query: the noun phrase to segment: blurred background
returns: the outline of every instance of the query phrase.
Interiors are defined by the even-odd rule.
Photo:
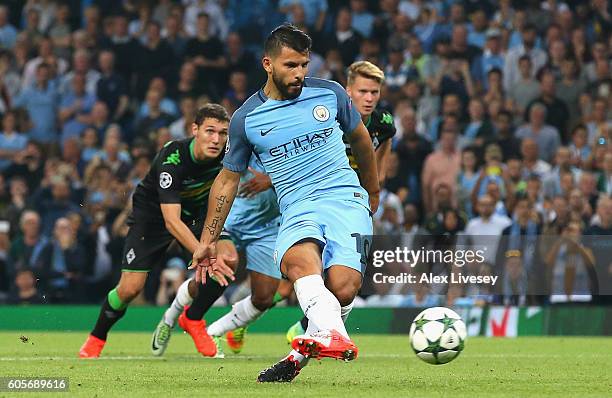
[[[276,25],[289,20],[314,38],[309,75],[346,83],[346,67],[356,60],[369,60],[384,70],[386,77],[379,108],[392,112],[396,129],[375,233],[397,237],[398,243],[410,247],[417,236],[428,236],[431,248],[470,244],[469,235],[488,235],[498,247],[484,265],[464,271],[474,275],[503,274],[498,291],[463,284],[442,290],[428,284],[371,287],[361,295],[358,306],[398,307],[516,305],[544,305],[560,303],[609,304],[609,296],[598,295],[589,281],[594,274],[600,286],[612,286],[612,241],[605,236],[612,234],[612,19],[610,1],[332,0],[85,0],[4,0],[0,10],[0,304],[98,304],[117,281],[133,189],[146,174],[153,156],[167,141],[187,137],[195,110],[209,101],[222,103],[231,113],[266,81],[260,63],[263,39]],[[185,255],[176,247],[168,253],[164,267],[152,272],[139,304],[167,305],[186,276]],[[227,305],[249,294],[244,275],[217,304]],[[532,295],[529,285],[533,279],[547,288]],[[542,235],[556,237],[544,243]]]

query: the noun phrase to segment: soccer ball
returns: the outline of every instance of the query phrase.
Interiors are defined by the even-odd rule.
[[[411,347],[419,358],[428,363],[437,365],[447,363],[456,358],[463,349],[467,335],[465,324],[459,315],[452,310],[444,307],[433,307],[425,310],[417,315],[411,326],[409,335]]]

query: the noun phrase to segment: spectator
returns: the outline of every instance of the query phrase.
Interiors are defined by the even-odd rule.
[[[76,233],[70,221],[64,217],[60,217],[54,222],[53,237],[44,247],[34,267],[35,272],[40,279],[41,285],[44,286],[51,302],[56,303],[77,302],[82,299],[82,280],[85,268],[86,255],[85,248],[78,242]]]
[[[468,145],[472,143],[479,147],[483,147],[485,142],[491,140],[494,134],[494,128],[487,116],[484,103],[479,98],[474,98],[469,101],[468,109],[470,120],[463,133],[464,140]]]
[[[28,8],[27,11],[24,7],[25,21],[25,25],[22,34],[26,41],[36,47],[37,47],[44,36],[43,33],[40,29],[40,19],[41,21],[40,11],[36,8]]]
[[[74,75],[71,83],[72,85],[71,89],[63,94],[61,98],[59,113],[59,118],[60,122],[63,126],[62,130],[61,139],[62,143],[72,137],[79,137],[83,131],[91,121],[91,112],[96,100],[95,95],[86,92],[86,76],[80,73]]]
[[[101,101],[96,101],[93,106],[91,112],[90,123],[88,127],[95,129],[99,138],[103,135],[109,125],[109,112],[107,107],[105,103]]]
[[[451,60],[441,68],[435,82],[434,83],[433,92],[440,95],[443,99],[447,94],[454,94],[460,99],[462,109],[466,109],[470,98],[475,94],[475,90],[471,78],[469,70],[469,62],[463,59],[457,58]]]
[[[428,66],[431,62],[431,56],[423,51],[422,45],[418,37],[412,36],[409,41],[408,52],[406,62],[409,65],[413,67],[417,70],[420,82],[425,83],[428,75]]]
[[[56,117],[59,95],[55,85],[49,81],[50,77],[50,70],[49,65],[45,63],[40,63],[36,70],[36,83],[32,86],[23,90],[15,99],[14,106],[19,107],[23,107],[27,110],[33,126],[29,133],[29,138],[37,140],[47,144],[52,144],[57,140]]]
[[[37,287],[37,281],[36,277],[31,269],[21,269],[16,274],[14,280],[14,289],[10,294],[8,298],[8,304],[16,305],[19,304],[43,304],[47,302],[46,297],[40,293]]]
[[[28,139],[17,130],[17,121],[15,112],[7,111],[2,118],[2,130],[0,136],[0,171],[3,171],[9,167],[19,153],[25,149]]]
[[[501,32],[495,28],[491,28],[486,31],[486,40],[482,55],[476,58],[471,66],[471,73],[479,87],[488,88],[487,80],[487,76],[490,71],[494,69],[503,70],[505,56],[503,52],[501,40]]]
[[[539,158],[545,161],[550,162],[561,143],[558,130],[554,127],[545,123],[548,118],[546,106],[540,103],[535,103],[529,107],[529,124],[524,125],[516,131],[516,136],[521,139],[530,138],[535,140],[539,149]]]
[[[531,61],[531,78],[540,68],[546,64],[547,57],[545,52],[536,47],[537,32],[535,26],[528,24],[523,27],[521,32],[522,44],[510,49],[507,54],[505,59],[504,74],[504,87],[509,91],[521,78],[525,79],[519,69],[519,60],[523,55],[527,55]]]
[[[146,39],[140,46],[140,51],[138,72],[137,79],[137,94],[142,98],[154,77],[161,77],[163,82],[171,80],[172,72],[175,68],[175,63],[174,52],[168,43],[161,36],[161,27],[157,21],[150,21],[147,25],[146,30],[147,34]]]
[[[436,143],[439,139],[440,133],[444,120],[446,120],[450,117],[459,118],[462,113],[462,106],[460,98],[455,94],[448,94],[442,97],[442,101],[441,114],[432,120],[428,130],[427,137],[430,141]]]
[[[573,186],[574,180],[578,178],[580,171],[571,165],[571,155],[570,150],[566,147],[559,147],[554,158],[554,167],[548,175],[544,176],[543,183],[544,194],[546,198],[551,198],[563,194],[562,179],[562,174],[569,173],[569,177]]]
[[[29,141],[24,151],[18,153],[14,158],[13,162],[4,172],[5,178],[10,179],[17,176],[22,177],[26,180],[29,192],[32,192],[36,190],[41,182],[44,172],[44,160],[41,145],[33,141]]]
[[[512,250],[507,252],[504,259],[503,272],[503,283],[502,290],[503,294],[495,300],[497,304],[512,305],[519,305],[523,306],[528,303],[527,296],[529,282],[528,275],[519,250]]]
[[[582,171],[577,178],[578,182],[578,187],[584,196],[588,203],[591,209],[595,209],[597,201],[599,198],[599,193],[597,189],[597,175],[591,172],[587,171]]]
[[[364,0],[350,0],[350,7],[352,15],[352,27],[364,37],[369,38],[372,32],[374,21],[374,15],[368,11],[367,6],[367,2]]]
[[[501,111],[494,120],[495,134],[495,138],[492,140],[502,149],[502,160],[505,162],[512,158],[518,158],[520,155],[520,149],[521,141],[517,138],[514,135],[512,123],[512,116],[510,112],[506,111]]]
[[[580,112],[579,96],[585,91],[586,83],[580,76],[580,72],[577,64],[575,58],[566,58],[561,63],[561,79],[556,84],[555,92],[557,93],[558,98],[564,102],[569,113],[569,116],[567,124],[569,126],[575,126],[580,118]]]
[[[601,62],[611,62],[608,58],[608,49],[606,43],[603,41],[597,41],[591,46],[591,50],[590,59],[592,60],[585,65],[585,74],[588,82],[591,83],[597,80],[597,69],[596,65]]]
[[[170,96],[176,100],[176,99],[187,96],[197,97],[201,92],[197,86],[197,67],[193,62],[189,61],[185,61],[182,65],[179,72],[179,79],[177,84],[175,88],[171,91]]]
[[[223,40],[228,36],[229,28],[222,9],[216,2],[208,0],[186,0],[183,2],[187,4],[185,11],[184,22],[185,30],[189,36],[196,36],[200,35],[199,19],[202,14],[207,15],[210,20],[210,24],[207,25],[206,30],[208,35],[218,37]]]
[[[599,176],[597,183],[597,187],[598,191],[612,197],[612,153],[608,152],[604,157],[604,167],[601,174]]]
[[[109,166],[112,172],[112,174],[122,180],[126,177],[129,172],[130,160],[129,155],[122,150],[121,133],[119,127],[116,125],[110,125],[106,132],[102,149],[99,155],[99,159]]]
[[[523,174],[526,175],[535,174],[541,177],[543,177],[550,172],[551,168],[550,164],[538,157],[538,144],[533,138],[524,138],[521,143],[521,154],[523,158],[523,165],[524,169]]]
[[[335,30],[332,35],[331,35],[324,40],[329,46],[325,49],[333,48],[337,48],[340,53],[344,65],[349,65],[354,62],[359,52],[363,38],[361,34],[351,26],[352,14],[350,10],[346,8],[342,8],[338,12],[336,17]]]
[[[389,50],[389,55],[388,64],[384,71],[385,75],[385,82],[390,91],[396,91],[410,79],[418,79],[418,73],[416,69],[404,62],[403,48],[399,47],[394,47]]]
[[[33,267],[38,260],[43,248],[49,240],[41,234],[41,222],[39,214],[35,211],[31,210],[27,210],[22,213],[19,223],[20,233],[12,242],[10,246],[8,259],[9,267],[9,277],[13,278],[19,270],[21,270]]]
[[[588,132],[586,126],[582,124],[580,124],[573,128],[572,135],[572,141],[569,146],[571,154],[571,162],[574,166],[582,168],[586,161],[590,158],[591,152],[591,147],[588,143]]]
[[[66,74],[62,80],[60,88],[60,92],[64,94],[68,92],[72,86],[72,81],[77,74],[84,74],[86,81],[86,90],[88,94],[95,95],[98,81],[100,78],[100,73],[90,67],[90,54],[84,50],[79,50],[74,53],[72,63],[72,70]]]
[[[610,116],[609,103],[611,102],[605,97],[598,97],[593,102],[593,110],[591,116],[591,121],[587,122],[588,136],[588,142],[590,146],[596,143],[599,137],[609,137],[609,135],[612,131],[612,116]]]
[[[473,214],[471,200],[471,194],[478,179],[479,175],[477,172],[477,159],[476,154],[473,148],[468,147],[462,150],[461,169],[458,175],[457,182],[459,208],[466,213],[469,218],[473,218]]]
[[[472,12],[470,16],[471,22],[468,29],[468,43],[483,50],[485,46],[485,43],[489,37],[489,30],[487,30],[488,24],[487,17],[484,9],[477,9]]]
[[[128,20],[126,15],[120,14],[113,17],[113,34],[106,46],[115,54],[115,69],[119,75],[123,78],[126,83],[132,81],[132,74],[136,71],[135,66],[138,62],[138,53],[139,44],[136,39],[130,36],[128,30]],[[131,93],[131,86],[127,88]]]
[[[235,71],[230,76],[229,86],[230,86],[229,90],[225,93],[224,99],[222,101],[223,106],[231,113],[240,107],[249,96],[247,75],[241,71]]]
[[[166,306],[171,304],[180,286],[186,279],[185,270],[187,266],[183,260],[177,257],[174,257],[168,261],[166,268],[162,272],[160,278],[160,286],[156,296],[156,304]]]
[[[125,79],[119,74],[115,72],[115,56],[113,52],[109,50],[102,50],[98,57],[98,62],[101,74],[100,78],[97,83],[96,92],[97,99],[105,104],[110,115],[110,119],[114,122],[122,121],[128,110],[129,101],[128,94],[128,88]]]
[[[3,214],[8,221],[11,228],[10,232],[12,239],[16,237],[18,233],[16,228],[19,224],[19,221],[23,212],[30,203],[30,199],[28,195],[28,188],[25,180],[21,177],[14,177],[10,180],[9,187],[10,200]]]
[[[196,109],[195,98],[188,96],[184,96],[180,101],[180,107],[181,117],[172,123],[169,127],[170,133],[173,139],[177,140],[186,138],[192,135],[191,134],[192,125],[195,115]]]
[[[306,27],[315,32],[320,32],[323,28],[327,14],[328,6],[327,0],[316,0],[312,1],[306,0],[280,0],[278,6],[280,12],[289,16],[290,16],[289,12],[294,5],[299,4],[304,9]],[[296,23],[290,19],[292,18],[286,18],[289,22]]]
[[[174,59],[178,60],[183,58],[186,46],[187,40],[182,29],[181,21],[177,15],[170,15],[166,18],[160,19],[155,19],[159,23],[165,25],[161,32],[161,36],[168,44],[172,49],[174,53]]]
[[[227,61],[224,55],[223,45],[219,38],[209,33],[209,23],[210,19],[209,15],[204,13],[197,16],[197,30],[196,35],[187,42],[185,54],[188,60],[192,61],[199,69],[198,73],[200,84],[204,92],[214,98],[218,98],[219,92],[218,80],[220,76],[220,71],[227,66]]]
[[[250,81],[249,87],[258,88],[263,85],[263,74],[259,68],[254,68],[257,63],[253,54],[243,46],[241,37],[238,33],[232,32],[227,36],[226,45],[227,72],[231,74],[232,72],[239,71],[244,72],[250,79],[254,80],[252,84]],[[259,79],[254,77],[259,76]]]
[[[537,103],[543,104],[546,108],[545,119],[546,124],[555,127],[563,143],[566,143],[569,139],[567,135],[567,123],[569,119],[569,111],[565,103],[556,96],[555,85],[555,79],[553,74],[545,71],[540,76],[540,87],[541,95],[533,100],[526,108],[525,119],[527,120],[531,118],[530,110],[533,105]]]
[[[591,292],[593,280],[589,276],[594,274],[590,271],[595,266],[595,257],[590,249],[581,243],[580,238],[582,232],[582,228],[580,222],[570,221],[563,230],[561,238],[556,240],[546,255],[545,262],[549,268],[548,272],[550,280],[551,303],[566,302],[578,302],[591,301],[592,297]]]
[[[440,138],[440,148],[429,155],[425,160],[422,173],[422,193],[423,203],[427,212],[431,212],[435,208],[435,203],[433,202],[434,192],[440,184],[445,184],[449,186],[454,186],[455,181],[460,169],[460,155],[456,149],[456,132],[451,129],[443,129]]]
[[[452,30],[449,53],[449,57],[452,59],[458,59],[466,61],[468,69],[474,62],[476,58],[483,52],[477,47],[468,43],[468,30],[465,24],[457,24],[453,26]]]
[[[4,48],[11,49],[13,48],[17,39],[17,31],[15,27],[10,24],[9,17],[9,10],[7,6],[2,5],[0,8],[0,48]]]
[[[161,93],[157,90],[151,89],[147,92],[146,99],[146,104],[148,108],[148,114],[142,116],[136,120],[135,131],[137,137],[146,137],[147,135],[161,127],[169,126],[172,121],[172,116],[165,112],[161,108],[161,102],[162,98]]]
[[[479,216],[470,220],[467,225],[465,231],[473,245],[482,246],[486,247],[485,256],[485,262],[494,263],[496,259],[497,248],[500,237],[505,228],[512,224],[511,220],[507,216],[494,213],[496,204],[495,198],[487,194],[479,197],[476,209]]]
[[[165,80],[161,77],[154,77],[150,82],[148,90],[155,90],[159,92],[162,98],[159,105],[161,110],[172,117],[178,116],[179,111],[177,106],[174,100],[166,96],[166,85]],[[138,116],[136,117],[143,118],[149,115],[149,108],[146,102],[143,102],[138,112]]]
[[[562,73],[561,70],[563,61],[568,57],[567,50],[565,44],[561,38],[556,38],[549,42],[548,43],[548,57],[547,62],[545,66],[546,70],[547,70],[554,75],[556,83],[560,81],[562,77]]]
[[[54,53],[53,42],[48,38],[44,38],[40,40],[38,48],[38,55],[27,62],[22,76],[21,85],[22,90],[27,89],[35,83],[37,70],[38,66],[42,63],[47,63],[48,65],[57,64],[56,71],[57,75],[62,75],[66,73],[68,69],[68,63],[63,59],[57,59]]]
[[[69,182],[66,177],[60,174],[56,174],[51,177],[49,182],[50,186],[47,188],[41,188],[39,192],[35,194],[36,198],[35,202],[38,210],[42,217],[42,233],[46,236],[50,236],[52,232],[55,221],[71,212],[79,212],[79,207],[72,202],[72,189]]]
[[[71,35],[71,27],[69,23],[70,13],[70,7],[66,4],[59,4],[56,11],[53,23],[49,30],[48,34],[54,46],[54,54],[61,59],[70,59]]]
[[[522,55],[518,60],[518,76],[510,86],[506,88],[511,105],[514,110],[514,113],[522,119],[523,116],[528,104],[529,104],[540,95],[540,86],[537,81],[533,78],[532,65],[532,59],[527,55]],[[507,67],[504,72],[507,73]]]

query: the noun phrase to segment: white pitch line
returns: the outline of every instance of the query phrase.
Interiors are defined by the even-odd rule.
[[[199,357],[195,356],[177,356],[164,357],[142,356],[105,356],[95,359],[83,359],[71,356],[67,357],[0,357],[0,362],[14,362],[67,361],[65,360],[84,362],[107,361],[135,361],[139,360],[158,361],[166,361],[171,362],[177,360],[189,360],[196,361],[203,360],[207,362],[213,361],[217,363],[222,363],[224,359]],[[462,356],[468,356],[471,358],[567,358],[567,355],[553,354],[536,354],[532,353],[526,354],[477,354],[466,353]],[[365,354],[359,357],[362,359],[383,359],[406,358],[411,357],[411,354],[389,354],[369,355]],[[232,360],[236,359],[243,360],[266,359],[273,360],[274,356],[251,356],[237,355],[225,359]],[[609,355],[599,354],[584,354],[580,355],[571,355],[571,358],[609,358]]]

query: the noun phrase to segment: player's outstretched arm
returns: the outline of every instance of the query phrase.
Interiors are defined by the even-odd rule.
[[[372,213],[376,212],[378,207],[380,187],[375,156],[370,136],[364,124],[360,121],[356,127],[349,136],[349,142],[360,172],[361,178],[361,183],[368,193],[370,198],[370,208]]]
[[[199,242],[188,227],[181,219],[181,204],[177,203],[162,203],[160,206],[166,228],[182,246],[186,248],[189,252],[193,253],[198,246]]]
[[[226,277],[234,279],[232,271],[225,268],[216,263],[216,243],[219,238],[224,223],[228,215],[237,192],[240,180],[240,174],[224,168],[217,177],[214,182],[209,195],[208,208],[206,218],[199,245],[193,253],[192,264],[190,268],[196,268],[196,280],[204,282],[206,278],[206,273],[215,277],[220,284],[227,285]]]

